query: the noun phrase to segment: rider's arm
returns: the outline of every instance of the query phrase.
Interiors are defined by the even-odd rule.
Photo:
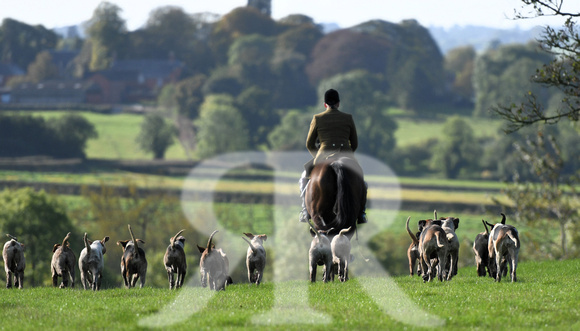
[[[358,145],[358,140],[356,128],[356,127],[351,115],[350,119],[351,123],[351,127],[349,139],[352,151],[354,152],[357,149]]]
[[[313,117],[310,127],[306,142],[306,147],[310,153],[315,158],[318,150],[316,147],[316,143],[318,135],[318,133],[316,121],[316,117]]]

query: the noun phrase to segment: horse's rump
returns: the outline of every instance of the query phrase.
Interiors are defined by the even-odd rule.
[[[356,228],[356,222],[361,211],[363,202],[364,182],[361,168],[357,161],[348,157],[341,157],[335,160],[329,160],[325,162],[317,164],[311,172],[311,180],[306,193],[306,202],[307,208],[317,229],[322,230],[327,230],[332,229],[329,233],[330,237],[336,234],[341,230],[349,227],[353,227],[348,234],[351,238]]]

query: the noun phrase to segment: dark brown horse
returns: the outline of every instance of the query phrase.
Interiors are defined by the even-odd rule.
[[[315,165],[311,173],[311,179],[306,190],[306,207],[316,228],[320,230],[330,230],[327,235],[331,237],[338,234],[340,230],[352,227],[347,235],[350,239],[356,230],[357,220],[361,215],[366,201],[366,190],[361,168],[357,161],[352,158],[344,156],[336,159],[329,159],[324,162]]]

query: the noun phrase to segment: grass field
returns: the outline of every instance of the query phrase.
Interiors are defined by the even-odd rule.
[[[100,114],[88,112],[75,112],[85,117],[94,124],[99,134],[99,138],[88,142],[86,153],[88,158],[119,159],[150,159],[152,156],[140,151],[135,141],[139,131],[143,116],[134,114]],[[431,138],[437,138],[440,134],[445,122],[445,117],[434,119],[425,119],[409,118],[405,116],[394,116],[398,126],[395,135],[397,146],[402,147],[414,144],[419,144]],[[463,118],[470,124],[476,137],[488,137],[495,136],[500,128],[501,120],[475,118],[464,116]],[[175,144],[169,148],[166,154],[166,159],[173,159],[186,160],[186,155],[176,139]],[[62,116],[67,111],[49,111],[45,112],[33,112],[30,114],[46,117]]]
[[[407,118],[402,117],[396,119],[398,126],[395,135],[398,147],[403,147],[424,142],[431,138],[435,138],[441,135],[445,121],[444,117],[438,120],[430,119]],[[496,136],[502,125],[502,121],[495,119],[476,118],[464,116],[463,119],[466,120],[473,130],[475,137],[479,138]]]
[[[43,287],[20,290],[0,289],[0,318],[3,329],[33,330],[44,329],[133,329],[155,327],[197,330],[201,329],[304,330],[406,330],[429,326],[439,329],[463,330],[468,329],[521,330],[544,329],[572,330],[580,327],[579,287],[576,282],[580,260],[528,262],[518,265],[518,283],[504,282],[496,283],[490,278],[477,278],[474,268],[463,268],[451,282],[434,282],[425,284],[417,277],[355,277],[346,283],[310,284],[305,280],[274,283],[268,280],[258,288],[245,284],[232,285],[222,292],[215,293],[199,287],[186,287],[176,292],[165,289],[110,289],[97,292]]]
[[[134,114],[102,114],[87,112],[74,112],[83,116],[94,125],[99,135],[98,139],[89,140],[87,144],[86,154],[88,158],[107,159],[152,159],[152,155],[142,152],[135,141],[140,129],[141,123],[145,117]],[[182,148],[177,139],[174,139],[175,143],[166,151],[165,159],[174,159],[185,160],[186,156]],[[48,118],[61,116],[71,112],[61,111],[51,111],[49,112],[32,112],[31,114]]]

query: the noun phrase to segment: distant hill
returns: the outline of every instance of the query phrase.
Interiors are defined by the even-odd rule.
[[[444,54],[451,49],[461,46],[472,45],[478,51],[482,51],[489,47],[491,43],[498,41],[502,44],[521,43],[527,43],[528,41],[537,39],[543,30],[542,26],[526,30],[517,28],[511,29],[499,29],[480,26],[457,26],[447,29],[440,27],[431,26],[428,29],[432,36],[438,44],[441,51]]]

